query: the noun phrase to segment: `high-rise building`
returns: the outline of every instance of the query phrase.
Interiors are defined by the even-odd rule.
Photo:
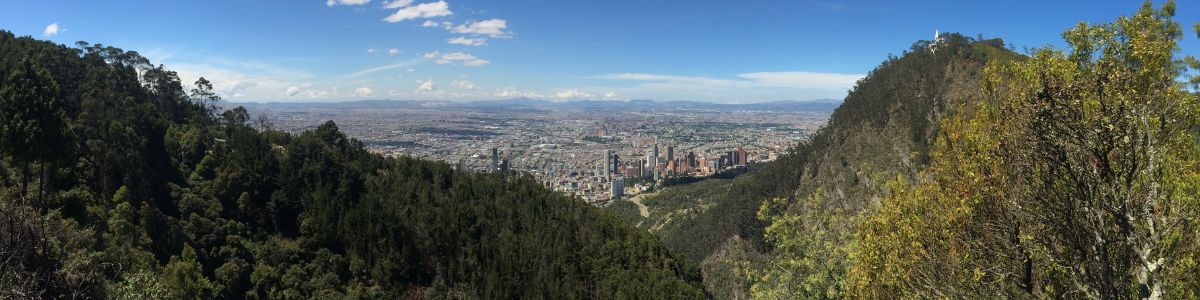
[[[620,157],[617,153],[612,155],[611,164],[612,172],[615,173],[619,173],[620,171]]]
[[[650,169],[652,173],[653,180],[657,181],[660,179],[659,164],[659,148],[656,140],[653,148],[653,152],[650,160],[651,164]]]
[[[651,154],[651,163],[656,166],[659,162],[659,157],[660,153],[659,152],[659,148],[657,143],[655,143]]]
[[[624,178],[618,177],[612,181],[610,195],[612,199],[618,199],[624,195]]]
[[[498,170],[499,170],[499,156],[498,149],[494,147],[492,148],[491,149],[491,168],[488,172],[494,172]]]
[[[748,161],[749,159],[747,151],[743,148],[739,146],[736,150],[739,160],[737,163],[739,165],[744,165],[742,166],[748,165]]]
[[[666,156],[667,161],[673,161],[675,157],[674,154],[674,149],[673,145],[668,145],[667,148],[667,158]]]
[[[604,153],[604,160],[600,168],[603,169],[603,176],[606,180],[612,177],[610,173],[612,170],[610,167],[610,161],[613,155],[612,150],[607,149],[603,151]]]

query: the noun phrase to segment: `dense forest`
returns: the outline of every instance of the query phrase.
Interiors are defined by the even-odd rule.
[[[136,52],[81,42],[71,47],[0,32],[0,298],[210,299],[215,298],[290,299],[311,298],[430,299],[688,299],[705,298],[696,264],[674,255],[656,238],[617,217],[574,199],[544,189],[535,180],[520,174],[467,174],[442,163],[405,158],[386,158],[367,152],[359,141],[343,135],[332,121],[297,135],[276,131],[266,119],[253,120],[243,108],[222,109],[210,82],[201,79],[188,91],[175,73],[150,63]]]

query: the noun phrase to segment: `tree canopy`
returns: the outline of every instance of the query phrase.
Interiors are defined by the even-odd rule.
[[[520,175],[472,174],[456,171],[446,164],[403,157],[390,159],[368,152],[359,141],[344,135],[332,121],[298,135],[251,126],[249,113],[241,107],[226,109],[209,81],[202,79],[188,92],[176,73],[154,65],[133,51],[83,42],[72,48],[0,31],[0,132],[0,293],[0,298],[231,299],[363,298],[368,299],[466,298],[503,299],[704,299],[696,265],[675,255],[651,235],[581,201],[545,189],[534,179]],[[28,190],[45,196],[41,204],[23,201]],[[41,178],[29,177],[31,166]]]

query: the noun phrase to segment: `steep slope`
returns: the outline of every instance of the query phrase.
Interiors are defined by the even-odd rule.
[[[367,152],[361,143],[342,134],[332,122],[295,136],[271,129],[264,123],[251,126],[246,111],[239,107],[216,114],[211,105],[220,100],[203,80],[188,94],[174,72],[153,65],[135,52],[82,42],[78,49],[0,31],[0,162],[0,298],[104,298],[137,299],[189,298],[318,299],[347,298],[382,299],[461,298],[506,299],[691,299],[704,298],[696,265],[677,257],[651,235],[596,208],[553,192],[518,174],[468,174],[451,169],[447,164],[406,158],[390,159]]]
[[[902,57],[891,57],[858,83],[820,131],[798,151],[803,161],[801,178],[794,194],[796,198],[803,198],[820,188],[829,195],[829,201],[853,213],[877,199],[885,181],[896,176],[909,176],[928,162],[929,150],[941,119],[955,113],[956,107],[979,93],[983,67],[990,61],[1015,59],[1019,55],[1004,48],[1002,40],[977,41],[957,34],[943,34],[938,41],[918,41]]]
[[[988,61],[1013,59],[1020,56],[1004,48],[1001,40],[976,40],[956,34],[944,34],[939,41],[918,41],[903,56],[890,58],[861,80],[831,116],[828,125],[819,130],[808,142],[797,147],[778,161],[756,165],[748,173],[731,180],[707,180],[699,183],[664,188],[659,194],[644,201],[650,208],[651,213],[642,226],[659,236],[672,250],[701,261],[706,284],[715,298],[745,298],[749,284],[739,281],[744,270],[730,267],[729,262],[739,260],[756,261],[759,253],[772,251],[764,241],[763,231],[768,222],[759,219],[758,213],[765,200],[780,198],[779,205],[769,206],[763,217],[802,210],[806,199],[818,190],[828,197],[817,211],[839,211],[849,216],[878,200],[888,179],[911,176],[928,161],[928,151],[941,119],[954,113],[957,106],[978,91],[983,68]]]

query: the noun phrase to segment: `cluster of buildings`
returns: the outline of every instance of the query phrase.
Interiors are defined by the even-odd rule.
[[[623,174],[625,177],[656,181],[668,178],[691,176],[703,176],[715,173],[726,169],[748,165],[750,161],[750,155],[743,147],[739,146],[735,149],[711,158],[707,155],[689,151],[685,154],[681,152],[677,157],[674,145],[666,146],[665,156],[660,153],[660,145],[656,142],[652,149],[643,157],[622,161],[618,154],[606,154],[606,164],[610,165],[613,173]],[[606,149],[606,153],[612,151]]]
[[[706,176],[728,169],[774,159],[776,154],[801,141],[823,124],[827,114],[796,112],[686,110],[639,110],[598,112],[590,110],[505,110],[455,109],[441,107],[390,109],[282,108],[265,112],[280,129],[293,132],[310,129],[326,120],[334,120],[347,135],[361,140],[371,151],[388,156],[407,156],[448,162],[460,169],[472,172],[518,172],[531,175],[550,189],[590,202],[603,202],[641,193],[673,178]]]

